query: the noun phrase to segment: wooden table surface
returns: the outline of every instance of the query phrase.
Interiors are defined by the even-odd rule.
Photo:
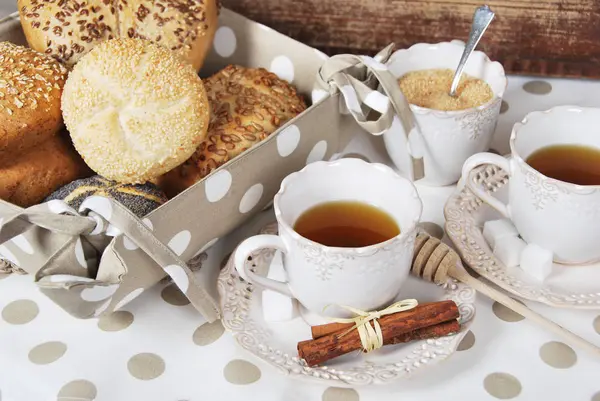
[[[455,39],[466,40],[469,33],[473,11],[485,1],[458,0],[270,0],[222,0],[224,6],[321,50],[328,54],[345,53],[374,54],[393,41],[401,49],[420,42],[433,43]],[[478,47],[495,60],[502,62],[507,73],[565,77],[600,77],[600,0],[490,0],[486,3],[496,12],[496,17]]]
[[[373,54],[391,42],[402,48],[420,42],[433,43],[455,39],[466,40],[474,9],[482,3],[465,0],[283,0],[222,0],[224,6],[321,50],[328,54],[346,53]],[[507,73],[562,77],[600,78],[600,0],[489,0],[488,3],[497,15],[478,48],[484,51],[493,59],[502,62]],[[0,0],[0,18],[16,10],[16,0]]]

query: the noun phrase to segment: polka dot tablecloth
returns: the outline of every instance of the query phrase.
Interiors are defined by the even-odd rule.
[[[321,400],[325,401],[472,400],[536,400],[600,401],[600,361],[570,346],[504,307],[482,296],[478,297],[476,318],[455,354],[443,363],[424,370],[410,379],[390,385],[345,389],[298,381],[284,375],[241,349],[225,331],[220,322],[207,324],[172,283],[164,282],[145,292],[120,311],[98,320],[78,320],[69,316],[37,290],[29,276],[0,276],[0,401],[117,401],[122,400],[167,401],[231,400],[290,401]],[[512,125],[528,112],[563,104],[600,107],[600,82],[553,80],[541,80],[511,77],[492,148],[504,155]],[[555,310],[542,305],[527,303],[534,309],[600,346],[600,311]],[[220,266],[233,247],[244,237],[255,233],[273,217],[268,210],[197,258],[194,262],[207,266]],[[432,188],[420,187],[419,191],[424,201],[423,227],[433,235],[443,237],[443,204],[454,188]],[[388,163],[380,138],[365,135],[354,138],[346,152],[346,157],[358,157]]]

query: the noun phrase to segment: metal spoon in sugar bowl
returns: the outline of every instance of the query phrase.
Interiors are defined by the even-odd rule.
[[[496,14],[486,5],[476,8],[473,18],[470,34],[453,79],[449,94],[450,96],[455,97],[457,88],[464,68],[469,57],[476,47],[481,38]]]

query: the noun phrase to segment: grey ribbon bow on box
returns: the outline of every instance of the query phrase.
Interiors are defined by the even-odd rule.
[[[24,209],[0,201],[0,209],[4,207],[13,208],[13,213],[0,222],[0,256],[33,276],[40,287],[48,291],[59,289],[70,289],[75,286],[80,286],[83,300],[98,303],[93,316],[101,315],[110,302],[110,296],[103,298],[101,294],[109,294],[120,283],[101,280],[96,277],[100,258],[113,237],[122,233],[156,262],[187,297],[195,308],[209,321],[214,321],[221,316],[216,302],[206,291],[204,282],[200,282],[186,264],[175,252],[156,238],[150,227],[119,203],[111,199],[99,196],[90,196],[83,202],[78,212],[62,201],[56,200]]]
[[[340,91],[344,97],[345,105],[356,121],[362,128],[374,135],[380,135],[390,129],[396,116],[401,124],[406,137],[407,143],[411,143],[411,132],[420,135],[416,123],[408,102],[399,87],[396,77],[390,72],[385,64],[393,53],[393,42],[373,57],[354,55],[337,55],[330,58],[324,63],[319,72],[313,93],[313,102],[319,99],[319,93],[329,93],[333,91]],[[412,162],[412,180],[416,181],[425,177],[423,157],[416,157],[411,154],[410,145],[407,150]]]

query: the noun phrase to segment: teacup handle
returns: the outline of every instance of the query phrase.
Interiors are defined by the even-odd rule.
[[[239,275],[247,281],[252,283],[288,296],[294,299],[287,282],[283,282],[260,276],[246,268],[246,262],[249,256],[256,250],[267,248],[273,248],[285,253],[287,250],[281,238],[276,235],[262,234],[245,239],[237,248],[234,257],[234,265]]]
[[[509,159],[499,155],[491,153],[483,152],[474,155],[468,158],[463,165],[462,170],[462,176],[465,183],[470,190],[480,199],[496,210],[506,218],[510,218],[510,210],[508,206],[494,197],[492,194],[484,190],[481,186],[469,179],[469,175],[472,170],[482,165],[491,164],[499,167],[510,174],[510,164]]]

